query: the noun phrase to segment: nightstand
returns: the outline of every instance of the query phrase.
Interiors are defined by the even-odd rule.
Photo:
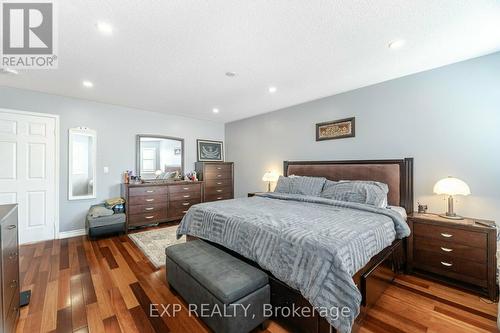
[[[408,257],[407,264],[408,272],[421,275],[472,291],[495,301],[499,298],[496,283],[496,227],[494,221],[481,220],[466,218],[462,220],[451,220],[432,214],[422,214],[414,213],[409,215],[407,220],[412,233],[408,239]]]

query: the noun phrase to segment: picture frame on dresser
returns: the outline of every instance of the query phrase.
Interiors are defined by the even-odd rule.
[[[224,152],[223,141],[197,139],[197,162],[224,162]]]

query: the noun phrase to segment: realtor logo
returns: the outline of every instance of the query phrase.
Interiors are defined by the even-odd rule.
[[[45,69],[57,67],[56,43],[56,23],[55,10],[53,1],[49,0],[34,2],[22,2],[14,0],[5,0],[1,2],[2,34],[2,58],[1,67],[23,69]]]

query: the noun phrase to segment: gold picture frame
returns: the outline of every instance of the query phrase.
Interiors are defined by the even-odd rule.
[[[331,140],[351,137],[355,137],[355,117],[350,117],[352,118],[348,118],[331,121],[319,123],[316,124],[316,141]]]

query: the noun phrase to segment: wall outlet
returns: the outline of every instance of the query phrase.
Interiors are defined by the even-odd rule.
[[[108,174],[109,172],[109,167],[105,166],[104,169],[104,174]]]

